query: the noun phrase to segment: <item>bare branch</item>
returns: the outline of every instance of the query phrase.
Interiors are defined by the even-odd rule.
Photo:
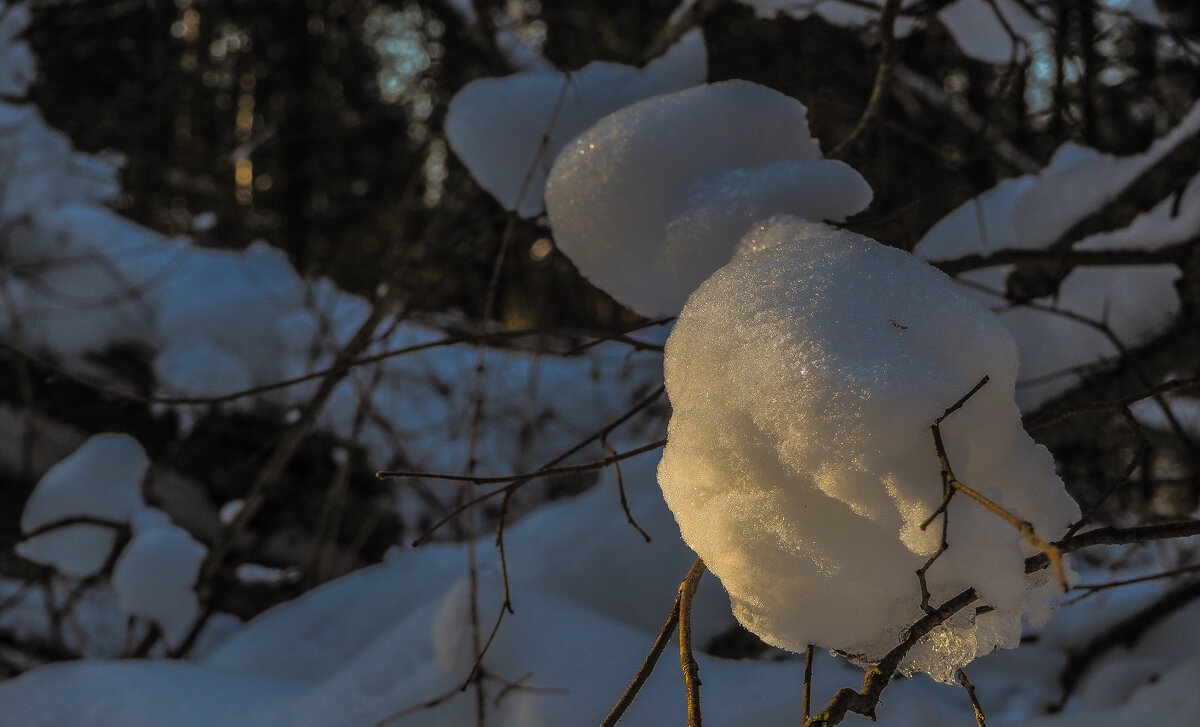
[[[634,700],[655,667],[680,622],[680,615],[684,586],[695,570],[699,569],[696,580],[703,574],[703,562],[697,557],[680,587],[669,616],[646,658],[616,704],[599,727],[614,727]]]
[[[949,260],[930,262],[933,266],[952,276],[973,270],[1006,265],[1044,263],[1052,263],[1068,270],[1075,267],[1108,267],[1145,266],[1171,264],[1183,265],[1187,260],[1190,249],[1200,243],[1200,238],[1193,239],[1152,250],[1140,249],[1120,249],[1086,250],[1049,248],[1043,249],[1020,249],[1008,248],[985,254],[972,254]]]
[[[964,670],[960,668],[956,670],[956,678],[967,692],[973,709],[977,727],[986,727],[986,718],[979,701],[974,686],[969,680]]]
[[[697,558],[679,588],[679,635],[681,663],[686,688],[688,715],[688,727],[702,727],[699,668],[693,654],[691,623],[691,611],[693,598],[706,568],[702,559]]]
[[[969,588],[950,599],[915,623],[908,629],[902,642],[886,655],[878,664],[867,671],[861,691],[845,688],[838,691],[822,712],[813,716],[805,723],[805,727],[829,727],[840,723],[849,711],[874,720],[876,708],[882,693],[889,683],[896,669],[907,654],[923,637],[977,599],[977,594],[973,588]]]
[[[642,63],[647,63],[664,53],[672,45],[690,30],[700,25],[709,16],[724,4],[727,0],[696,0],[670,22],[663,26],[650,44],[642,54],[641,59]]]
[[[646,543],[651,542],[651,536],[635,521],[629,507],[623,478],[619,462],[614,462],[613,466],[617,480],[621,507],[626,517],[627,521],[643,538]],[[610,456],[617,456],[616,450],[611,447],[603,437],[600,440],[601,445]]]
[[[1025,428],[1031,432],[1081,414],[1122,410],[1141,400],[1164,394],[1200,386],[1200,375],[1191,377],[1172,379],[1151,387],[1132,395],[1115,400],[1104,402],[1089,402],[1039,414],[1025,421]]]
[[[886,0],[882,8],[879,25],[880,41],[880,58],[871,93],[866,106],[857,123],[848,136],[839,143],[826,157],[833,159],[843,159],[849,151],[870,126],[880,111],[886,91],[891,79],[895,53],[894,23],[900,4],[899,0]]]
[[[601,459],[577,464],[554,467],[548,467],[525,473],[495,476],[457,475],[445,473],[433,473],[409,471],[380,471],[376,473],[376,478],[421,478],[463,482],[468,482],[478,485],[503,484],[521,484],[534,479],[567,474],[579,474],[603,469],[617,462],[637,456],[664,447],[667,439],[660,439],[632,450],[607,456]],[[497,490],[492,495],[499,494],[503,491]]]
[[[120,532],[129,532],[129,525],[124,522],[87,515],[78,515],[58,519],[41,525],[32,529],[24,534],[23,540],[29,540],[47,533],[74,526],[82,525],[105,528]]]
[[[805,653],[805,662],[803,692],[802,718],[801,725],[807,724],[810,718],[811,693],[812,681],[812,672],[814,652],[814,644],[808,644]]]

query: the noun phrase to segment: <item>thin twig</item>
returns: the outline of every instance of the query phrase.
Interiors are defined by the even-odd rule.
[[[702,559],[697,558],[679,588],[679,634],[681,665],[684,678],[687,698],[688,720],[688,727],[702,727],[699,668],[693,653],[691,622],[692,601],[706,567]]]
[[[1098,545],[1119,545],[1150,542],[1159,540],[1200,535],[1200,520],[1190,520],[1177,522],[1122,528],[1104,527],[1084,532],[1062,542],[1059,547],[1062,552],[1067,553],[1087,547]]]
[[[939,509],[944,512],[952,493],[950,489],[960,492],[974,500],[1018,530],[1027,542],[1047,556],[1049,564],[1054,568],[1055,578],[1062,592],[1066,592],[1069,587],[1062,558],[1062,554],[1057,546],[1038,535],[1030,523],[1018,517],[979,492],[961,482],[954,474],[947,455],[940,430],[940,425],[945,419],[964,405],[966,401],[989,381],[989,376],[985,376],[968,393],[949,408],[934,423],[931,427],[938,459],[941,466],[944,491],[943,501]]]
[[[978,699],[974,685],[970,681],[962,668],[958,668],[955,674],[956,678],[967,692],[973,709],[977,727],[986,727],[986,718],[981,705]]]
[[[651,649],[628,686],[603,722],[599,727],[614,727],[634,700],[655,667],[676,629],[679,622],[680,602],[680,596],[677,595],[669,615]]]
[[[621,332],[616,332],[597,337],[592,340],[577,346],[563,353],[567,357],[578,355],[594,347],[607,342],[616,341],[624,344],[636,350],[646,350],[660,353],[664,352],[664,346],[645,342],[630,337],[629,334],[648,328],[666,324],[675,320],[675,315],[650,320],[627,329]]]
[[[1200,597],[1200,578],[1166,593],[1154,602],[1133,614],[1119,621],[1095,637],[1081,650],[1071,653],[1059,679],[1062,690],[1060,699],[1053,711],[1058,711],[1063,707],[1077,685],[1096,660],[1117,646],[1132,647],[1149,629],[1180,609]]]
[[[243,497],[243,504],[233,519],[218,535],[202,565],[197,582],[197,591],[203,602],[212,598],[211,587],[214,577],[252,520],[266,503],[269,490],[282,476],[302,442],[315,424],[320,413],[338,385],[350,373],[350,368],[343,360],[322,380],[316,392],[305,406],[299,419],[283,433],[269,459],[252,482]],[[362,323],[342,350],[345,357],[354,358],[369,344],[374,331],[391,310],[394,302],[390,298],[376,303],[367,319]]]
[[[391,478],[419,478],[463,482],[468,482],[478,485],[505,484],[521,484],[530,480],[566,474],[579,474],[603,469],[615,463],[665,446],[666,440],[660,439],[637,448],[605,457],[601,459],[577,464],[554,467],[547,467],[530,472],[496,476],[456,475],[445,473],[435,473],[411,471],[378,471],[375,476],[380,479]],[[489,494],[501,494],[501,489]]]
[[[356,368],[433,349],[462,344],[499,343],[526,338],[549,336],[574,336],[581,332],[548,328],[530,329],[478,332],[449,333],[437,339],[367,355],[343,358],[339,363],[301,375],[221,394],[200,396],[151,395],[112,387],[88,377],[57,366],[14,345],[0,342],[0,349],[39,368],[52,372],[55,376],[86,387],[106,397],[144,404],[157,404],[173,406],[219,405],[323,379],[341,367]],[[598,334],[593,340],[558,354],[565,357],[577,355],[581,351],[603,342],[616,341],[627,345],[636,350],[662,352],[662,346],[647,343],[630,338],[625,334]],[[653,321],[637,328],[668,322],[672,318]]]
[[[802,727],[808,723],[810,718],[811,690],[812,684],[812,672],[814,652],[814,644],[808,644],[805,653],[804,681],[803,686]]]
[[[1131,458],[1124,470],[1121,477],[1113,482],[1081,515],[1077,520],[1068,527],[1063,539],[1068,539],[1074,535],[1084,526],[1088,524],[1099,509],[1109,498],[1131,480],[1133,472],[1139,467],[1145,468],[1149,449],[1149,445],[1141,430],[1141,426],[1127,406],[1122,411],[1125,420],[1138,438],[1139,442],[1137,450]]]
[[[964,99],[954,97],[944,91],[940,85],[912,69],[898,63],[893,66],[893,76],[915,94],[944,113],[948,113],[956,118],[963,127],[990,144],[997,157],[1019,172],[1028,174],[1038,172],[1043,166],[1008,140],[984,119],[977,115]]]
[[[29,540],[44,534],[65,528],[82,525],[105,528],[121,533],[129,533],[129,523],[86,515],[77,515],[58,519],[33,528],[23,535],[23,540]]]
[[[978,598],[974,588],[968,588],[945,602],[931,613],[926,615],[909,627],[901,643],[891,650],[878,664],[867,671],[860,692],[845,687],[837,692],[822,712],[810,718],[804,727],[831,727],[841,722],[849,711],[874,720],[876,707],[883,691],[887,686],[900,663],[911,649],[925,636]]]
[[[1141,249],[1115,249],[1093,250],[1063,249],[1004,249],[986,254],[974,254],[943,261],[933,261],[929,263],[951,276],[978,269],[1017,264],[1055,263],[1068,268],[1080,267],[1145,266],[1170,264],[1183,265],[1187,260],[1191,250],[1200,242],[1200,237],[1151,250]]]
[[[1138,364],[1136,357],[1132,356],[1129,349],[1105,319],[1098,320],[1072,311],[1050,306],[1045,306],[1027,301],[1022,307],[1040,311],[1063,317],[1089,327],[1103,335],[1116,350],[1121,364],[1128,367],[1143,387],[1154,387],[1151,377]],[[1187,432],[1161,393],[1156,393],[1151,396],[1162,412],[1172,432],[1190,449],[1194,452],[1200,451]]]
[[[617,480],[621,507],[627,519],[627,522],[639,533],[647,543],[651,542],[651,536],[635,521],[629,507],[623,478],[619,462],[614,462],[613,466]],[[602,437],[600,441],[601,445],[610,456],[616,456],[617,452],[608,443],[606,439]]]
[[[1063,604],[1063,606],[1072,605],[1103,590],[1166,579],[1189,573],[1200,571],[1200,564],[1173,569],[1139,577],[1096,584],[1077,584],[1072,590],[1083,590],[1087,592]]]
[[[510,683],[497,675],[490,674],[486,675],[492,680],[501,683],[503,687],[493,700],[493,706],[498,707],[503,699],[509,694],[515,691],[536,694],[565,695],[569,693],[569,689],[556,687],[543,687],[525,684],[533,676],[532,672],[528,672]]]
[[[1200,376],[1188,377],[1168,380],[1139,392],[1119,399],[1105,402],[1093,402],[1067,407],[1035,416],[1025,421],[1025,427],[1028,432],[1043,428],[1072,417],[1089,413],[1118,411],[1139,401],[1159,395],[1200,386]]]
[[[607,435],[637,414],[654,403],[666,390],[661,386],[621,415],[597,431],[577,443],[544,465],[542,469],[556,465],[581,450],[589,444]],[[460,512],[498,495],[515,490],[535,478],[519,479],[506,487],[485,494],[460,505],[424,531],[411,543],[414,547],[423,544],[438,530],[453,519]]]
[[[486,707],[481,679],[481,665],[503,622],[506,612],[512,612],[506,557],[503,547],[503,528],[504,516],[502,511],[497,541],[504,577],[504,600],[486,642],[481,644],[478,613],[478,578],[475,548],[475,515],[471,512],[466,519],[465,536],[468,561],[471,609],[472,642],[475,653],[475,659],[462,689],[475,685],[477,727],[484,726]],[[509,214],[494,260],[485,295],[482,313],[483,321],[490,321],[494,315],[503,265],[515,234],[518,211],[531,187],[532,180],[546,152],[571,82],[570,73],[564,75],[562,84],[536,151],[524,175],[512,210]],[[466,472],[472,476],[476,468],[479,433],[484,417],[485,400],[486,346],[478,342],[472,401]],[[474,0],[480,26],[494,41],[494,26],[482,0]],[[502,510],[506,509],[514,491],[510,489],[503,495]],[[468,488],[464,488],[460,498],[463,503],[471,501]],[[458,514],[469,511],[461,508]],[[541,190],[534,190],[540,198]]]
[[[710,15],[726,2],[726,0],[696,0],[686,9],[662,28],[642,54],[641,59],[642,63],[646,63],[661,55],[671,46],[690,30],[698,26]]]
[[[857,123],[848,136],[839,143],[827,156],[832,159],[843,159],[847,153],[871,125],[881,109],[884,97],[891,79],[895,53],[894,23],[900,3],[899,0],[886,0],[882,8],[880,18],[880,58],[873,85],[867,104]]]

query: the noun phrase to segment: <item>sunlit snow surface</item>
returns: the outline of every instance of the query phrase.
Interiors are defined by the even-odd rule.
[[[556,243],[590,281],[639,313],[652,318],[676,314],[693,289],[729,259],[734,246],[751,223],[776,213],[789,213],[812,220],[842,220],[866,207],[873,194],[860,175],[842,162],[822,159],[819,146],[808,131],[805,107],[796,100],[762,86],[741,80],[696,87],[636,103],[604,118],[561,151],[547,182],[546,200]]]
[[[720,578],[742,623],[770,643],[798,652],[810,643],[877,658],[895,646],[902,630],[922,616],[916,571],[937,549],[941,527],[919,528],[942,500],[940,470],[929,425],[986,375],[991,381],[943,425],[947,453],[958,477],[1050,538],[1059,537],[1079,512],[1055,474],[1051,455],[1025,435],[1013,397],[1018,357],[1011,338],[994,315],[960,291],[949,278],[908,254],[853,234],[789,217],[775,217],[749,235],[739,255],[700,286],[683,309],[667,344],[665,372],[673,413],[658,479],[686,540]],[[977,655],[1018,644],[1022,618],[1045,620],[1055,584],[1024,575],[1024,558],[1032,553],[1013,526],[961,495],[949,507],[948,549],[926,574],[935,605],[972,586],[993,612],[954,620],[911,655],[914,667],[944,681]]]

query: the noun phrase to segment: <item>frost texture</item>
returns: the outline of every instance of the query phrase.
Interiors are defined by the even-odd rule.
[[[144,509],[135,515],[133,521],[133,537],[114,566],[112,581],[121,610],[127,614],[148,619],[161,628],[169,645],[178,646],[199,614],[199,605],[193,588],[206,552],[205,547],[196,541],[183,529],[173,524],[165,513],[152,509]]]
[[[40,527],[74,517],[85,517],[125,524],[141,505],[140,485],[150,462],[136,440],[124,434],[103,434],[94,436],[71,455],[50,469],[38,484],[27,502],[21,518],[21,531],[28,533]],[[55,568],[62,573],[77,577],[86,577],[99,571],[110,556],[116,540],[116,533],[111,527],[89,524],[76,524],[53,530],[23,542],[17,549],[26,558]]]
[[[517,209],[523,217],[538,216],[543,210],[542,192],[552,161],[563,146],[602,117],[636,101],[703,83],[707,72],[704,39],[697,30],[686,35],[663,56],[642,69],[606,62],[594,62],[575,73],[536,70],[499,78],[477,80],[464,87],[451,102],[444,127],[448,142],[481,185],[508,209]],[[543,150],[543,136],[548,138]]]
[[[919,528],[942,500],[939,468],[929,427],[936,418],[987,374],[992,380],[942,426],[947,452],[959,478],[1053,538],[1079,513],[1055,474],[1051,456],[1024,433],[1013,395],[1018,358],[1011,337],[994,315],[962,293],[949,278],[905,253],[843,231],[781,215],[764,223],[744,241],[737,257],[703,284],[686,304],[666,346],[666,385],[674,412],[658,479],[685,539],[725,584],[738,620],[769,643],[798,652],[810,642],[875,659],[896,645],[902,629],[922,616],[916,571],[937,548],[939,527]],[[996,647],[1013,647],[1019,640],[1022,616],[1038,622],[1047,616],[1055,584],[1024,575],[1024,558],[1033,553],[1012,526],[961,495],[949,506],[949,548],[927,573],[934,604],[973,586],[993,612],[954,620],[913,653],[909,667],[948,681],[957,667]]]
[[[794,99],[757,84],[730,80],[641,101],[603,119],[560,153],[547,183],[546,200],[557,245],[587,278],[621,302],[649,318],[676,314],[693,289],[728,260],[736,243],[755,221],[783,212],[814,220],[840,220],[865,208],[872,191],[857,172],[841,162],[822,159],[819,147],[808,131],[805,107]]]

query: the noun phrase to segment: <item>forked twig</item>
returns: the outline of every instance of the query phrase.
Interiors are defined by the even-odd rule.
[[[600,727],[614,727],[637,696],[645,682],[652,672],[675,631],[678,624],[680,600],[677,595],[670,613],[650,651],[628,686]]]
[[[958,480],[954,474],[947,455],[940,429],[942,422],[961,407],[990,380],[986,374],[969,392],[937,418],[931,427],[943,482],[943,500],[940,506],[921,527],[925,528],[939,513],[944,513],[954,492],[960,492],[974,500],[1018,530],[1027,542],[1046,556],[1054,570],[1055,577],[1061,591],[1065,593],[1069,588],[1063,563],[1062,554],[1058,546],[1044,539],[1036,533],[1031,523],[1018,517],[977,491]]]
[[[652,672],[679,624],[685,586],[693,577],[696,585],[705,569],[703,561],[697,558],[681,585],[669,615],[650,651],[624,692],[599,727],[614,727],[619,721],[632,703]],[[695,584],[691,588],[691,595],[695,593]]]
[[[619,461],[614,461],[613,466],[618,485],[620,504],[628,522],[642,537],[647,544],[652,540],[650,536],[636,521],[633,516],[628,503],[623,477],[620,466]],[[601,445],[610,457],[617,457],[617,451],[609,445],[605,437],[601,437],[600,442]]]
[[[934,629],[947,621],[955,614],[976,600],[978,596],[973,588],[968,588],[942,604],[913,624],[905,633],[903,640],[864,675],[863,685],[860,691],[847,688],[840,689],[821,712],[813,716],[805,723],[805,727],[831,727],[841,722],[850,711],[875,720],[875,711],[883,691],[889,683],[897,667],[914,645]]]

